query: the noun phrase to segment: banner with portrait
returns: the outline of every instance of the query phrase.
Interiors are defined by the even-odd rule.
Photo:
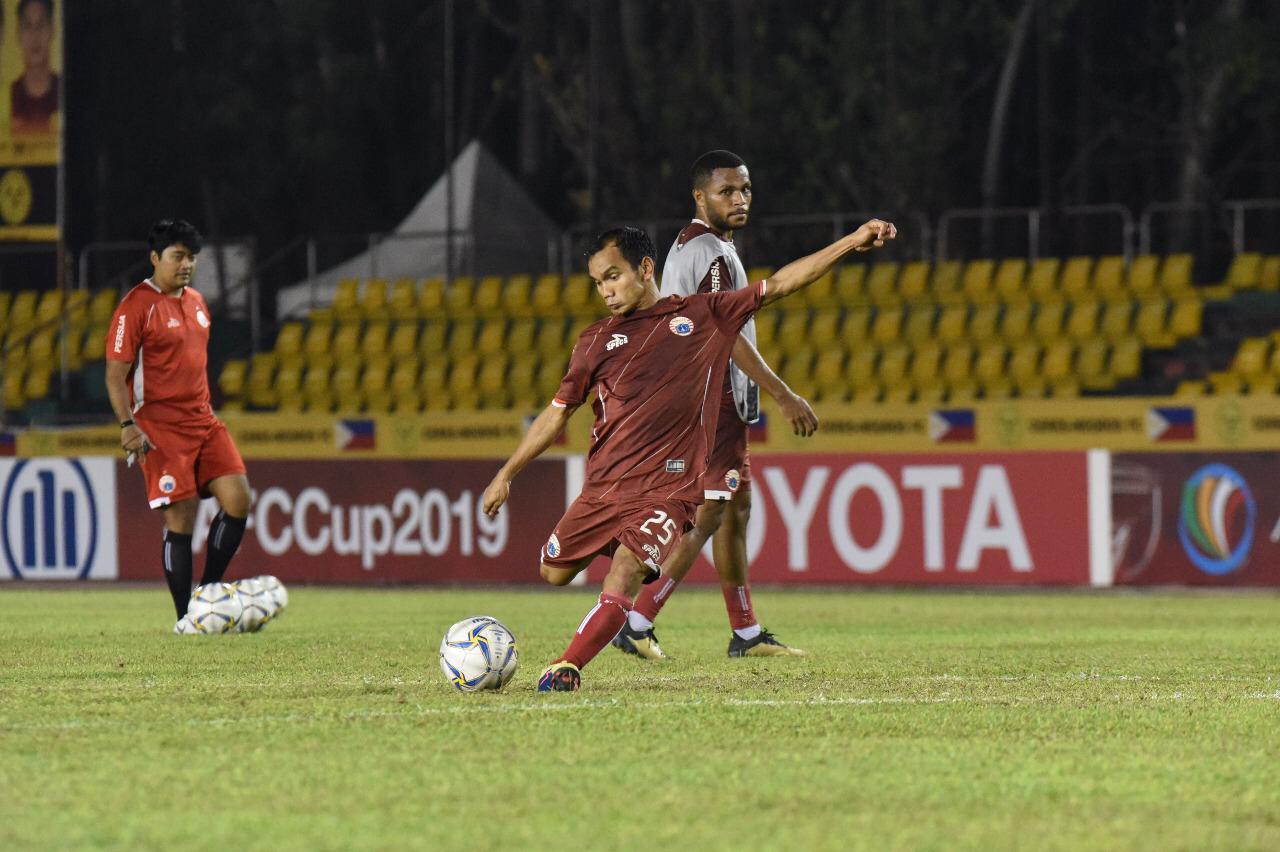
[[[0,241],[49,242],[59,239],[59,179],[63,93],[62,0],[0,0]]]

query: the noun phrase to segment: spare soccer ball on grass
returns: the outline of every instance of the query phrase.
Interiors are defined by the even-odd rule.
[[[501,690],[511,679],[518,667],[516,640],[512,633],[497,619],[487,616],[476,616],[457,622],[445,634],[439,652],[441,667],[446,677],[459,691],[472,692],[488,690]]]
[[[253,578],[261,583],[263,589],[276,607],[272,617],[279,616],[288,606],[288,595],[286,587],[273,575],[263,575]]]
[[[237,592],[231,585],[224,583],[209,583],[196,588],[188,604],[187,617],[199,634],[218,634],[233,631],[243,615],[243,605]]]
[[[231,584],[239,596],[243,609],[243,613],[235,628],[237,632],[256,632],[273,618],[277,610],[275,600],[267,591],[259,578],[248,578]]]

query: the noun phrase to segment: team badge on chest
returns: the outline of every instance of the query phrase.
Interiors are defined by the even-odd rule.
[[[725,483],[730,492],[736,492],[740,486],[741,480],[739,471],[735,469],[730,469],[725,476]]]
[[[197,309],[196,314],[196,319],[200,326],[207,329],[210,325],[209,320],[201,309]]]
[[[669,327],[672,332],[679,336],[687,336],[693,332],[694,328],[694,324],[689,318],[682,316],[673,317],[669,322]]]

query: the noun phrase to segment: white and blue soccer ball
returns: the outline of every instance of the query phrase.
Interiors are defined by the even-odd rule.
[[[442,641],[439,653],[441,668],[446,678],[456,689],[466,692],[500,690],[513,678],[518,666],[517,643],[511,631],[495,618],[488,616],[475,616],[458,622],[448,629]]]
[[[261,583],[262,588],[274,605],[275,609],[272,618],[282,614],[288,605],[288,593],[286,587],[273,575],[263,575],[253,578]]]
[[[231,585],[219,582],[206,584],[196,588],[189,602],[187,616],[196,632],[203,634],[220,634],[235,630],[243,614],[243,605],[237,592]]]
[[[235,629],[239,632],[255,632],[271,621],[277,611],[276,603],[272,595],[268,593],[260,578],[255,577],[237,581],[231,584],[240,598],[243,609],[243,613]]]

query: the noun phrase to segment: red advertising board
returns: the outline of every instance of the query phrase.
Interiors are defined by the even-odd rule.
[[[1088,585],[1089,579],[1087,456],[1083,451],[1041,453],[764,455],[752,458],[753,513],[747,534],[752,582],[823,584],[966,585]],[[715,574],[705,563],[689,574],[692,582],[712,580]],[[601,579],[607,566],[598,558],[589,571],[592,581]]]
[[[246,535],[228,576],[274,574],[283,580],[324,583],[539,583],[539,548],[563,512],[565,504],[565,463],[561,460],[538,460],[524,470],[512,489],[509,501],[496,519],[487,518],[480,509],[481,495],[500,463],[493,461],[362,460],[252,461],[248,473],[256,497]],[[121,465],[118,470],[120,579],[159,579],[162,516],[147,508],[141,475]],[[203,502],[196,527],[195,546],[199,553],[216,506],[209,500]],[[203,560],[197,557],[196,577]]]
[[[1115,453],[1111,463],[1112,550],[1116,585],[1280,586],[1280,457],[1270,452],[1200,452],[1196,453]]]

